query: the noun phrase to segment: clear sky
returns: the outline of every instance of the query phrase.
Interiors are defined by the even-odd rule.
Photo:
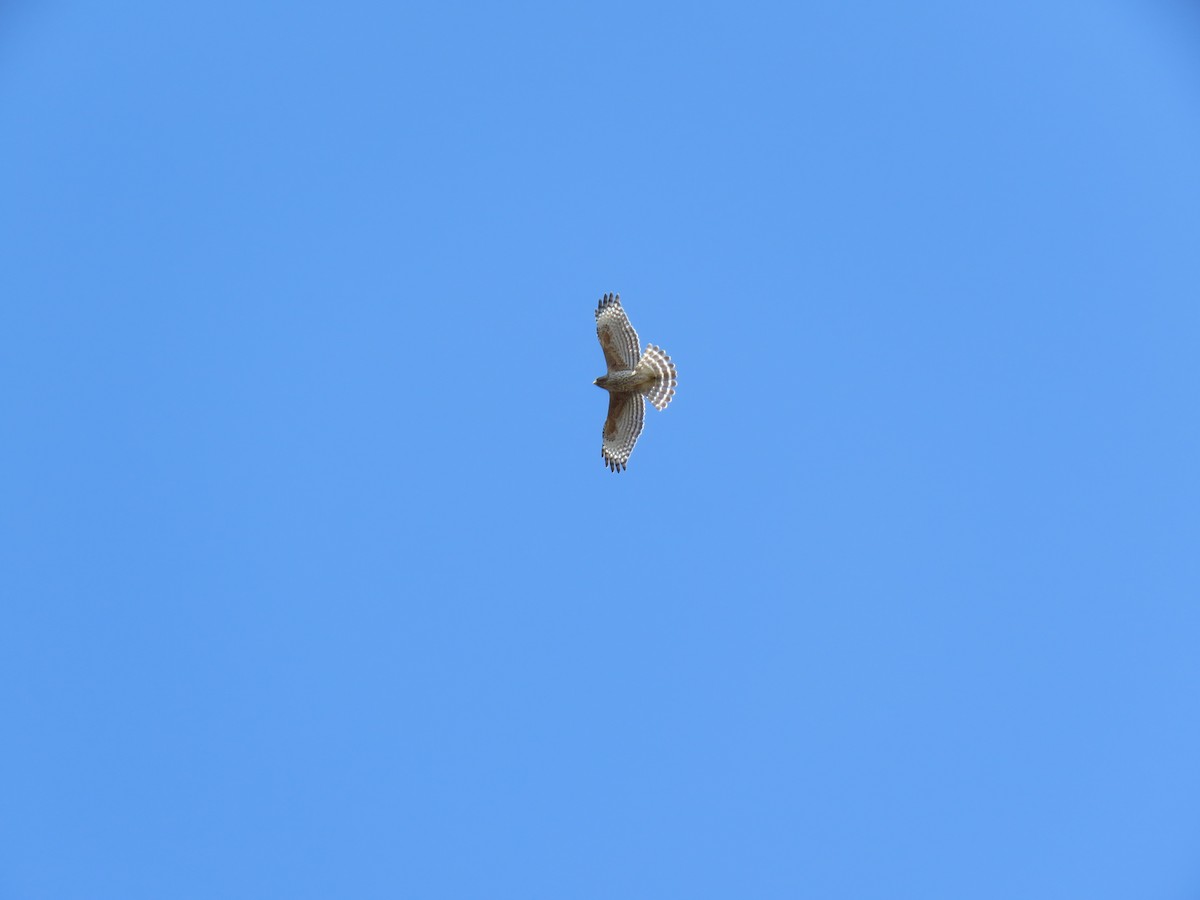
[[[1200,890],[1200,25],[1185,5],[1141,0],[777,4],[81,3],[10,3],[0,16],[0,724],[0,898],[214,898],[1194,898]],[[666,413],[651,411],[626,473],[610,474],[598,453],[606,400],[592,311],[603,291],[619,291],[643,342],[661,344],[679,365],[679,393]]]

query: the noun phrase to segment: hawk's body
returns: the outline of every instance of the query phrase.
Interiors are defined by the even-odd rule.
[[[597,333],[608,368],[607,374],[597,379],[594,383],[610,392],[609,412],[603,430],[602,458],[612,471],[623,471],[644,424],[644,398],[648,398],[658,410],[665,409],[673,396],[677,380],[675,367],[668,356],[658,347],[649,344],[644,354],[639,355],[639,340],[620,303],[619,294],[605,294],[596,309]]]

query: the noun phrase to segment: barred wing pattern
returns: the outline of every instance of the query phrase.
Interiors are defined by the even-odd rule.
[[[612,472],[624,470],[638,438],[643,430],[645,406],[643,397],[640,393],[626,392],[612,392],[610,396],[608,415],[603,430],[602,457]]]
[[[674,394],[677,383],[676,366],[661,347],[648,344],[644,353],[639,353],[640,341],[621,304],[619,294],[607,293],[600,300],[595,313],[597,333],[607,366],[607,374],[595,380],[595,384],[609,392],[609,408],[602,434],[602,457],[606,466],[613,472],[623,472],[643,428],[647,400],[658,410],[666,409]]]
[[[609,373],[618,371],[635,369],[639,361],[639,341],[637,333],[629,321],[623,308],[618,294],[605,294],[600,301],[596,311],[597,332]]]

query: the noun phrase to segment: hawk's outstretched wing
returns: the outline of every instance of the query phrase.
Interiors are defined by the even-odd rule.
[[[620,303],[619,294],[605,294],[600,301],[596,311],[597,332],[609,372],[634,370],[640,358],[638,335],[628,319]]]
[[[619,471],[624,469],[644,425],[644,400],[642,394],[630,392],[612,392],[610,396],[608,415],[603,430],[602,457],[611,470]]]

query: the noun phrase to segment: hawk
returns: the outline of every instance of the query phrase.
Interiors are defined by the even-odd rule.
[[[639,338],[622,308],[618,294],[604,294],[596,310],[597,333],[607,366],[607,373],[593,382],[609,392],[609,408],[602,434],[602,458],[612,472],[623,471],[644,425],[644,398],[648,398],[658,411],[665,409],[674,395],[677,382],[675,365],[660,347],[650,344],[639,358]]]

